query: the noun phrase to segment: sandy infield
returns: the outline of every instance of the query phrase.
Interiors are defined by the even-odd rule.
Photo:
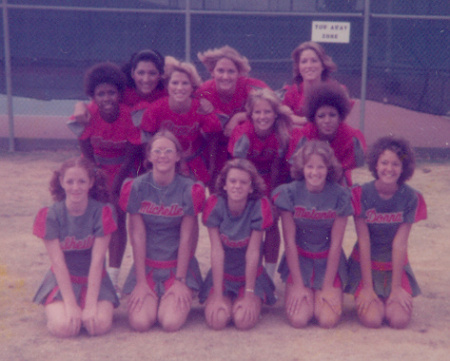
[[[51,173],[64,160],[77,153],[68,151],[5,154],[0,153],[0,241],[2,248],[0,255],[0,360],[93,360],[280,360],[284,361],[307,360],[448,360],[450,349],[450,275],[445,273],[449,266],[450,242],[450,164],[439,162],[419,162],[414,178],[408,183],[423,193],[428,206],[428,219],[413,226],[409,244],[409,258],[422,289],[422,295],[415,298],[413,319],[406,330],[396,331],[385,326],[377,330],[366,329],[357,322],[352,296],[345,296],[343,319],[335,329],[324,330],[313,324],[301,331],[291,328],[284,319],[283,306],[284,285],[276,278],[278,301],[275,306],[263,308],[262,319],[252,331],[240,332],[231,326],[219,333],[206,328],[203,316],[203,308],[196,302],[187,322],[180,332],[171,334],[163,332],[158,326],[143,334],[131,332],[126,322],[126,301],[116,310],[113,330],[105,336],[92,338],[83,333],[77,338],[66,340],[57,339],[49,335],[46,329],[43,308],[31,303],[32,296],[49,266],[49,261],[43,244],[31,234],[32,223],[38,209],[52,202],[47,188]],[[209,267],[209,241],[203,226],[197,255],[204,275]],[[348,256],[355,241],[353,222],[349,221],[343,247]],[[372,179],[367,168],[354,171],[354,181],[361,183]],[[120,277],[122,283],[132,263],[129,244]]]

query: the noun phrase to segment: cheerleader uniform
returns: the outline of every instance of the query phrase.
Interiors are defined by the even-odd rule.
[[[122,187],[120,202],[122,209],[131,214],[140,214],[145,224],[146,238],[146,267],[147,281],[150,288],[160,297],[168,290],[175,280],[182,219],[185,215],[196,216],[202,209],[205,197],[205,191],[203,185],[176,173],[174,180],[168,186],[158,186],[153,179],[152,172],[149,172],[132,180],[127,180]],[[202,281],[199,265],[193,254],[190,259],[186,279],[186,286],[195,291],[199,291]],[[136,273],[133,265],[123,288],[125,294],[131,293],[136,285]]]
[[[231,215],[225,198],[215,195],[209,197],[203,212],[203,222],[206,227],[215,227],[219,228],[220,239],[224,250],[224,265],[223,294],[234,299],[244,294],[245,285],[245,276],[246,262],[245,258],[252,231],[262,231],[269,227],[273,222],[270,202],[266,197],[258,200],[248,200],[246,208],[241,215],[237,216]],[[273,282],[267,274],[261,263],[262,256],[260,256],[255,285],[254,292],[263,302],[269,305],[273,305],[276,301],[274,292],[275,288]],[[201,291],[199,297],[201,303],[205,302],[213,287],[213,279],[212,270],[209,270]]]
[[[318,193],[311,193],[306,186],[306,182],[302,180],[282,185],[275,189],[273,193],[274,204],[283,211],[288,211],[292,213],[296,227],[295,237],[303,282],[305,287],[317,290],[321,289],[326,270],[328,254],[331,242],[331,230],[336,217],[341,216],[349,216],[353,214],[350,191],[336,183],[326,182],[323,190]],[[347,281],[346,259],[342,249],[334,286],[343,288]],[[285,254],[284,254],[279,267],[279,272],[283,281],[292,282]]]
[[[393,241],[400,225],[405,222],[411,224],[427,218],[426,205],[422,195],[406,184],[401,185],[397,192],[389,199],[382,199],[375,187],[375,180],[360,186],[356,186],[352,189],[355,212],[355,216],[363,218],[367,224],[370,236],[371,263],[373,284],[374,291],[380,298],[387,299],[391,293],[392,277],[392,249]],[[362,287],[362,279],[359,258],[359,247],[357,242],[349,259],[349,284],[346,291],[357,296]],[[420,289],[407,258],[405,258],[402,277],[402,287],[413,296],[420,294]]]
[[[74,293],[80,307],[84,309],[88,278],[92,255],[92,250],[96,237],[101,237],[113,233],[117,228],[114,208],[109,204],[105,204],[89,198],[87,208],[83,215],[77,216],[70,215],[63,200],[40,210],[35,219],[32,233],[41,239],[49,241],[58,238],[70,276]],[[56,278],[52,270],[48,270],[33,300],[36,303],[45,305],[57,300],[63,300]],[[106,271],[104,271],[102,277],[99,293],[98,300],[105,300],[111,302],[116,308],[119,304],[115,289]]]

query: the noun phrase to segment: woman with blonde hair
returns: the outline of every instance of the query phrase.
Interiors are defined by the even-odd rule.
[[[210,172],[212,175],[212,187],[215,183],[215,179],[225,163],[229,158],[227,151],[228,139],[235,127],[246,119],[245,104],[250,93],[253,89],[260,88],[269,88],[267,84],[260,80],[248,77],[251,68],[248,59],[242,55],[235,49],[227,45],[222,47],[208,50],[202,53],[198,53],[198,57],[211,75],[211,79],[207,80],[199,89],[197,93],[200,98],[207,99],[212,105],[222,124],[223,132],[213,139],[214,140],[207,149],[207,153],[210,157]]]
[[[346,259],[342,248],[342,244],[348,216],[353,214],[350,191],[338,184],[342,174],[342,169],[330,146],[324,141],[313,140],[306,143],[294,156],[291,171],[293,182],[279,186],[273,193],[273,201],[280,211],[285,245],[285,252],[279,268],[282,280],[286,282],[285,299],[285,311],[290,324],[295,328],[305,327],[314,316],[320,326],[327,328],[334,327],[338,322],[342,313],[343,289],[347,281]]]
[[[191,176],[205,184],[209,184],[210,178],[204,155],[204,149],[206,145],[206,140],[205,136],[220,132],[222,128],[216,115],[211,108],[208,109],[193,95],[201,84],[201,79],[193,64],[182,62],[167,56],[165,64],[165,82],[169,95],[151,104],[143,115],[140,128],[148,133],[153,134],[160,130],[167,129],[175,135],[181,144],[187,165],[186,175]]]
[[[231,135],[228,149],[232,157],[245,158],[253,162],[266,184],[266,195],[270,196],[271,191],[277,186],[286,182],[288,178],[288,165],[285,159],[285,155],[288,148],[292,126],[290,117],[293,112],[286,106],[282,105],[280,100],[274,92],[269,89],[256,89],[251,92],[246,103],[246,111],[247,117],[246,121],[236,127]],[[270,276],[274,276],[279,251],[280,237],[276,215],[275,222],[266,232],[264,247],[265,266]]]

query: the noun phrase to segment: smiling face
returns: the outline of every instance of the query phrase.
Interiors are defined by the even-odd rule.
[[[247,202],[249,194],[253,192],[253,189],[250,174],[246,171],[236,168],[231,168],[228,172],[224,188],[227,194],[228,202],[240,203],[241,202]]]
[[[150,94],[154,91],[158,84],[161,78],[161,75],[155,65],[152,61],[139,61],[135,69],[131,71],[131,76],[134,81],[136,88],[137,92],[141,95],[146,96]]]
[[[273,127],[276,119],[276,114],[273,109],[271,105],[267,100],[263,99],[258,99],[254,104],[251,116],[256,132],[258,136],[263,137],[269,135],[273,131]]]
[[[403,167],[402,161],[400,159],[397,154],[390,150],[386,149],[379,157],[377,163],[376,168],[378,180],[386,185],[397,185],[398,180],[402,173]]]
[[[315,51],[311,49],[307,49],[302,52],[300,56],[298,66],[299,68],[299,72],[303,79],[303,81],[316,81],[320,80],[324,67],[320,59]]]
[[[237,81],[239,77],[239,72],[237,67],[233,61],[227,58],[223,58],[218,60],[216,64],[212,73],[212,77],[215,81],[217,91],[221,94],[231,95],[235,93]]]
[[[328,105],[324,105],[317,109],[315,115],[314,122],[318,129],[320,139],[330,140],[334,139],[340,122],[339,114],[336,108]]]
[[[179,71],[174,71],[170,77],[168,84],[168,91],[170,100],[175,103],[179,104],[183,104],[189,102],[191,95],[193,91],[193,87],[189,78],[187,74]]]
[[[118,90],[116,86],[108,83],[101,83],[95,87],[93,101],[98,106],[101,116],[107,121],[113,121],[117,116],[119,109],[119,105],[120,95]]]
[[[87,171],[81,167],[76,166],[74,167],[68,168],[60,178],[60,182],[61,186],[64,190],[66,195],[66,202],[73,204],[79,204],[85,202],[87,202],[88,198],[89,191],[94,184],[94,180],[89,178]]]
[[[307,189],[311,192],[320,192],[324,188],[328,171],[328,168],[321,155],[316,154],[311,154],[307,162],[305,163],[303,171],[306,183]]]
[[[177,162],[180,160],[180,155],[177,151],[176,146],[172,141],[164,137],[160,137],[154,141],[148,155],[148,161],[152,163],[154,172],[165,173],[170,173],[175,172]]]

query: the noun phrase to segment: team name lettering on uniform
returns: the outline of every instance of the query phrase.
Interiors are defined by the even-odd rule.
[[[387,213],[377,213],[375,209],[370,209],[366,211],[367,220],[365,221],[368,223],[403,223],[403,212]]]
[[[235,241],[231,240],[224,234],[220,234],[220,238],[223,244],[231,248],[242,248],[248,245],[249,244],[249,240],[250,238],[248,237],[244,239]]]
[[[170,131],[176,136],[180,136],[185,137],[189,136],[191,138],[196,136],[198,131],[199,131],[199,125],[198,121],[191,126],[174,124],[172,120],[166,120],[161,123],[161,127]]]
[[[331,210],[323,211],[318,211],[314,208],[310,210],[307,209],[303,207],[300,207],[296,206],[294,212],[294,218],[300,218],[316,220],[323,220],[332,219],[336,218],[336,211]]]
[[[95,236],[94,235],[90,235],[84,239],[78,240],[73,236],[66,237],[60,244],[60,246],[63,251],[68,250],[79,250],[90,249],[93,245],[95,240]]]
[[[99,136],[92,136],[91,139],[91,143],[94,148],[118,149],[120,150],[125,148],[127,141],[128,140],[116,140],[104,139],[103,137]]]
[[[159,205],[154,203],[150,201],[142,201],[138,212],[140,213],[152,215],[172,217],[179,217],[184,215],[182,206],[181,208],[178,204],[173,204],[169,206]]]

